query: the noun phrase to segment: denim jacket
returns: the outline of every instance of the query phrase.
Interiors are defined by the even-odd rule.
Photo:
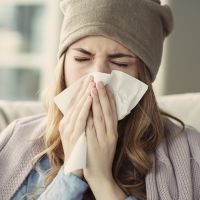
[[[88,188],[89,186],[87,183],[75,175],[71,173],[69,173],[65,174],[64,172],[63,165],[60,169],[57,175],[49,186],[48,186],[45,191],[44,185],[44,181],[45,175],[49,170],[51,167],[47,156],[46,155],[40,159],[36,164],[36,165],[29,174],[23,183],[12,198],[12,200],[29,200],[33,199],[44,200],[80,200],[82,199],[84,194]],[[137,200],[133,197],[129,196],[124,200]]]
[[[71,185],[74,180],[78,189],[76,193],[80,194],[80,189],[79,184],[87,184],[71,174],[66,175],[62,175],[62,168],[51,184],[44,191],[43,184],[44,175],[38,170],[47,162],[41,160],[36,163],[38,167],[33,168],[31,161],[33,157],[34,157],[44,150],[45,146],[44,142],[41,138],[33,143],[32,140],[39,137],[39,135],[46,129],[46,114],[39,114],[39,115],[22,118],[14,121],[0,134],[0,200],[9,200],[13,198],[15,200],[32,199],[22,197],[28,192],[29,194],[35,190],[36,186],[41,187],[41,191],[38,194],[38,198],[42,199],[51,200],[55,199],[48,196],[53,193],[61,196],[56,200],[71,199]],[[174,199],[181,200],[199,200],[200,194],[199,186],[200,184],[200,158],[199,154],[200,150],[200,132],[187,124],[185,128],[182,132],[182,127],[178,125],[168,118],[165,118],[164,125],[168,131],[168,135],[160,144],[152,155],[152,169],[145,175],[146,195],[148,200],[156,200],[165,199],[170,200]],[[134,199],[132,196],[128,199]],[[62,185],[64,183],[68,186]]]

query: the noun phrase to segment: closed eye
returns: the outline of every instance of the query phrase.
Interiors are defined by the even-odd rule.
[[[111,63],[112,63],[118,66],[123,67],[128,67],[128,64],[126,63],[117,63],[112,61]],[[82,62],[90,60],[91,59],[85,58],[76,58],[74,59],[78,62]]]

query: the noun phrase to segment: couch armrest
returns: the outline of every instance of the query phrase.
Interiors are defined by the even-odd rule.
[[[15,101],[17,102],[9,101],[5,101],[1,100],[0,103],[0,132],[10,123],[14,120],[18,118],[28,116],[33,115],[44,112],[44,109],[41,102],[37,101]]]
[[[200,132],[200,93],[185,93],[183,94],[178,94],[161,96],[157,98],[160,109],[161,108],[165,111],[177,117],[187,124],[192,126],[199,130]]]
[[[178,94],[172,95],[158,96],[157,99],[159,107],[171,114],[179,118],[184,122],[187,124],[191,125],[198,129],[200,132],[200,93],[187,93],[183,94]],[[41,102],[37,101],[21,101],[16,102],[10,101],[0,101],[0,132],[10,123],[17,118],[36,114],[41,113],[45,111],[43,107]]]

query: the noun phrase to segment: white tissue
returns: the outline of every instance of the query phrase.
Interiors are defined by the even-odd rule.
[[[118,116],[118,120],[122,119],[131,112],[131,111],[138,103],[148,89],[148,85],[133,77],[123,72],[117,70],[113,70],[111,74],[104,73],[98,72],[93,72],[89,75],[93,75],[95,82],[102,81],[106,85],[108,84],[111,88],[113,92],[115,98]],[[65,164],[64,169],[65,173],[71,172],[75,170],[80,169],[86,168],[87,145],[86,140],[85,132],[83,132],[79,138],[68,160]],[[81,77],[81,78],[64,90],[54,98],[55,103],[63,114],[65,116],[65,111],[70,101],[71,97],[73,97],[77,86],[78,88],[78,82],[85,77]]]

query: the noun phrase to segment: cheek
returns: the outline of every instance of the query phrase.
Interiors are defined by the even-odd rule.
[[[65,64],[65,68],[64,73],[65,71],[64,75],[65,74],[66,85],[68,86],[70,85],[80,78],[85,75],[85,73],[83,69],[81,69],[79,65],[74,61],[70,59],[68,60],[66,60]]]
[[[138,67],[140,67],[136,64],[131,66],[127,69],[127,73],[132,76],[138,79],[139,78],[138,71]]]
[[[137,71],[131,70],[127,73],[137,79],[139,78],[138,73]]]

